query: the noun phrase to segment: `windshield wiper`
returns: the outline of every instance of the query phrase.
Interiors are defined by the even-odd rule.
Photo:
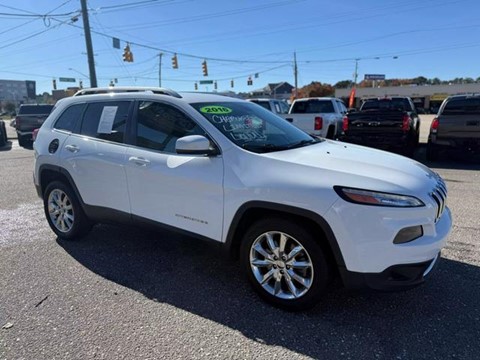
[[[317,143],[321,141],[320,139],[310,139],[308,140],[302,140],[296,143],[291,144],[286,148],[291,149],[301,147],[312,144]]]
[[[267,152],[285,150],[289,148],[288,146],[284,146],[284,145],[281,146],[270,143],[260,143],[256,141],[249,141],[242,144],[242,148],[253,151],[258,151]]]

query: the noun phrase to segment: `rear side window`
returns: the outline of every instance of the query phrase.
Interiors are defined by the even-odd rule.
[[[84,114],[80,132],[83,135],[120,143],[124,142],[124,137],[129,110],[131,103],[130,101],[113,101],[111,102],[106,102],[90,103],[87,108]]]
[[[270,105],[268,101],[251,101],[263,107],[268,110],[272,110],[271,109]]]
[[[329,100],[311,100],[309,101],[305,101],[295,102],[293,106],[292,113],[335,113],[334,108],[332,102]]]
[[[77,104],[71,106],[65,110],[54,124],[54,128],[60,130],[64,130],[74,132],[77,122],[81,117],[85,108],[86,104]]]
[[[448,101],[445,106],[442,113],[444,115],[448,115],[455,114],[453,115],[464,114],[480,114],[480,98],[468,98],[464,99],[456,99]]]
[[[53,108],[53,105],[22,105],[19,110],[19,115],[23,114],[24,115],[28,115],[43,114],[41,115],[49,114]]]

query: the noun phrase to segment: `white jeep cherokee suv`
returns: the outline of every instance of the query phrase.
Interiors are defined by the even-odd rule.
[[[122,92],[117,88],[115,93],[82,95],[60,100],[39,131],[34,145],[35,157],[34,183],[44,204],[47,221],[58,237],[66,240],[79,238],[87,233],[95,222],[112,221],[156,224],[222,243],[234,256],[238,256],[252,286],[265,299],[276,306],[296,310],[308,308],[318,301],[333,275],[339,275],[345,286],[351,288],[366,287],[383,290],[406,289],[422,283],[437,262],[452,224],[451,214],[446,204],[447,191],[443,179],[422,164],[401,156],[364,147],[312,137],[265,109],[249,102],[212,94],[177,93],[169,90]]]

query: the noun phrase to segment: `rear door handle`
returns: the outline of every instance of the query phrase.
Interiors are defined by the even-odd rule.
[[[286,120],[291,123],[293,122],[293,118],[287,118],[284,120]]]
[[[144,158],[140,157],[129,157],[129,162],[132,162],[139,166],[146,166],[150,164],[150,161]]]
[[[74,145],[66,145],[65,148],[69,151],[73,153],[75,153],[79,151],[81,149],[78,146]]]

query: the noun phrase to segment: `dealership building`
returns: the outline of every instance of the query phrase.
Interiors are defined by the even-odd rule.
[[[480,94],[480,83],[474,83],[470,84],[433,85],[412,86],[382,87],[368,87],[356,88],[355,95],[355,101],[354,106],[358,108],[361,104],[363,99],[370,98],[404,96],[411,97],[417,108],[424,109],[428,112],[435,113],[444,99],[451,95],[468,94]],[[351,91],[351,87],[347,89],[335,89],[335,96],[342,99],[347,105]]]

